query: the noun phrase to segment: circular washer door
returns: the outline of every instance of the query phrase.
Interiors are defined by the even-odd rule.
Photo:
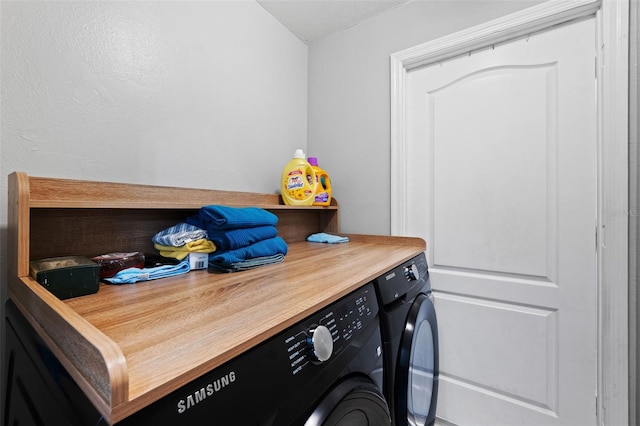
[[[435,421],[435,415],[437,398],[439,367],[437,321],[433,304],[427,295],[419,293],[410,309],[401,341],[396,370],[395,393],[396,401],[394,413],[396,425],[432,425]]]
[[[304,426],[387,426],[391,425],[390,411],[383,395],[373,382],[363,377],[351,377],[339,383],[323,398],[306,422]]]

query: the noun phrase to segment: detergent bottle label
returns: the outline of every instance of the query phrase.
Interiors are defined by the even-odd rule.
[[[286,185],[286,189],[290,191],[293,190],[299,189],[304,187],[303,174],[301,170],[297,169],[289,172],[287,181]]]
[[[322,193],[317,193],[315,196],[315,203],[327,203],[329,200],[329,194],[326,192],[320,192]]]
[[[287,204],[304,204],[311,205],[314,199],[315,189],[312,184],[315,178],[310,172],[308,173],[304,170],[300,168],[290,169],[284,176],[282,192],[283,198]]]

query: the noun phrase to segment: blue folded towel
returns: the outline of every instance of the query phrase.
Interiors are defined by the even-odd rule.
[[[255,227],[262,226],[275,226],[278,220],[277,216],[272,213],[260,208],[254,207],[245,207],[241,208],[216,205],[209,205],[201,208],[197,216],[193,216],[187,219],[188,223],[207,230],[220,230]]]
[[[209,255],[209,266],[214,267],[229,267],[233,264],[249,261],[258,258],[281,255],[283,258],[287,253],[288,247],[285,241],[280,237],[276,237],[260,241],[245,247],[220,253],[214,252]]]
[[[307,241],[311,242],[328,243],[333,244],[340,243],[344,243],[349,241],[348,237],[339,236],[325,233],[315,233],[317,234],[312,234],[307,237]]]
[[[190,265],[188,259],[176,265],[166,265],[149,268],[129,268],[119,271],[117,274],[110,278],[105,278],[106,281],[112,284],[129,284],[138,282],[163,278],[171,276],[180,275],[190,271]]]
[[[277,229],[273,226],[257,226],[259,227],[237,229],[222,231],[213,231],[208,233],[208,239],[213,242],[216,247],[218,252],[229,250],[233,250],[247,246],[263,240],[269,239],[277,236]]]
[[[271,264],[279,263],[283,261],[285,256],[284,254],[276,254],[278,255],[260,257],[247,260],[239,262],[228,264],[217,264],[209,263],[209,270],[216,270],[224,272],[235,272],[252,269],[257,267],[266,265]]]
[[[152,238],[153,243],[166,246],[180,247],[189,242],[205,238],[207,238],[207,231],[191,224],[185,223],[180,223],[176,225],[163,230],[154,235]]]

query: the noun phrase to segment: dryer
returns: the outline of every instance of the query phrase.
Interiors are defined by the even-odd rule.
[[[126,418],[117,425],[145,425],[168,424],[200,425],[219,424],[276,426],[297,425],[387,426],[391,424],[390,412],[382,390],[383,358],[378,305],[373,284],[369,283],[271,338]],[[106,425],[104,421],[61,365],[49,351],[12,303],[8,302],[6,313],[7,328],[12,339],[7,346],[9,360],[17,357],[33,359],[33,368],[9,368],[8,375],[9,386],[6,399],[9,403],[4,424],[12,424],[11,419],[33,417],[33,403],[21,405],[19,387],[10,385],[26,381],[35,386],[37,378],[38,395],[46,395],[38,405],[47,411],[37,414],[42,417],[73,425]],[[32,377],[37,371],[40,377]]]
[[[429,278],[428,267],[425,253],[421,254],[378,277],[374,282],[381,311],[381,323],[384,353],[384,375],[383,384],[384,394],[391,408],[393,422],[396,426],[413,425],[431,425],[435,423],[438,388],[439,368],[438,327]]]

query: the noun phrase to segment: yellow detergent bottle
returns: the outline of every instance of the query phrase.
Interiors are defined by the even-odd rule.
[[[331,182],[327,172],[318,166],[318,162],[316,157],[309,157],[308,161],[315,173],[316,178],[315,195],[313,205],[328,206],[331,204]]]
[[[281,193],[284,203],[288,205],[312,205],[315,199],[315,182],[316,178],[315,173],[310,164],[306,161],[304,153],[301,149],[297,149],[292,160],[287,164],[283,170],[281,180]]]

